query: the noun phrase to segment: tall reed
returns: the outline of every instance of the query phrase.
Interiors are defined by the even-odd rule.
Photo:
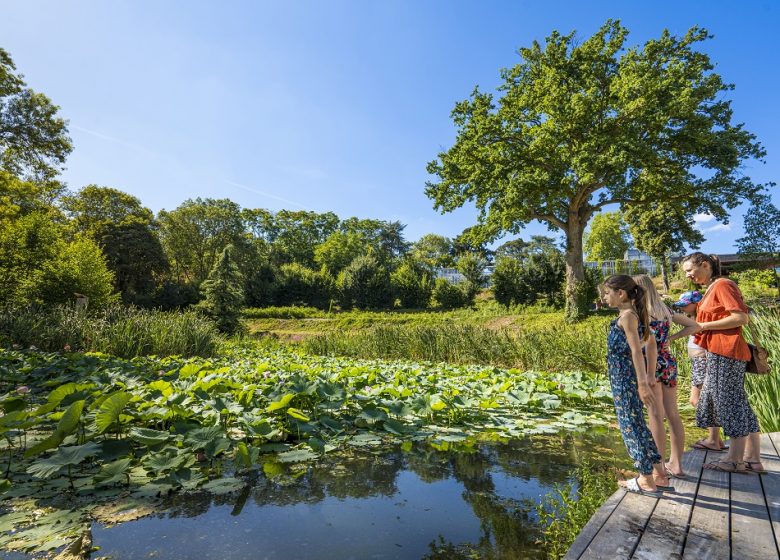
[[[457,325],[379,326],[364,330],[331,333],[309,339],[302,343],[308,352],[323,355],[335,355],[368,358],[406,359],[455,363],[479,363],[533,370],[563,371],[580,370],[601,373],[606,372],[606,320],[586,324],[522,329],[496,329],[475,325]]]
[[[221,338],[212,322],[194,311],[176,312],[166,312],[116,306],[94,313],[68,306],[58,306],[51,308],[24,307],[0,309],[0,344],[10,345],[33,346],[49,351],[61,351],[66,348],[75,351],[96,351],[127,358],[149,355],[211,356],[215,354]]]
[[[752,316],[752,323],[761,344],[769,352],[771,369],[767,375],[746,375],[746,389],[752,406],[758,417],[762,432],[775,432],[780,431],[780,311],[763,310]],[[752,336],[749,329],[745,329],[747,338],[752,342]]]

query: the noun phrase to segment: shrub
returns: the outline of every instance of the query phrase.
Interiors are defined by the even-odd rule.
[[[89,296],[89,307],[101,309],[119,300],[119,295],[114,292],[114,275],[108,267],[106,259],[97,243],[87,237],[80,237],[68,244],[62,243],[57,257],[45,262],[33,281],[28,286],[28,301],[50,305],[67,303],[73,301],[75,292]]]
[[[459,284],[454,284],[443,278],[437,278],[434,284],[432,295],[432,302],[434,306],[443,309],[452,309],[465,306],[469,303],[469,293],[473,288],[471,284],[467,282],[463,282]]]
[[[406,260],[391,274],[391,286],[394,297],[400,300],[401,307],[419,309],[426,308],[431,298],[433,287],[433,282],[425,267],[411,260]]]
[[[279,274],[279,270],[271,264],[267,262],[260,262],[253,270],[246,279],[245,287],[246,305],[256,307],[263,307],[268,306],[274,303],[274,299],[278,288],[277,281]]]
[[[158,286],[152,299],[152,306],[164,310],[168,310],[181,309],[197,303],[200,299],[200,294],[198,288],[195,284],[173,280],[167,280]]]
[[[311,269],[297,263],[281,265],[274,300],[277,305],[286,306],[311,306],[323,309],[328,308],[330,302],[331,284],[332,280],[324,274]]]
[[[375,257],[371,255],[366,255],[355,258],[339,275],[337,282],[340,303],[343,308],[350,308],[354,307],[364,309],[390,307],[392,303],[390,277],[386,269],[380,265]]]
[[[495,299],[499,303],[508,307],[512,305],[523,303],[528,299],[524,288],[519,281],[522,275],[522,267],[520,263],[517,259],[509,257],[503,257],[498,259],[492,277],[492,287]]]

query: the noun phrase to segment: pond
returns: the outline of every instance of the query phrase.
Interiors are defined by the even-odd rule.
[[[435,559],[479,558],[492,559],[544,558],[538,543],[540,536],[535,505],[558,484],[569,482],[574,466],[586,459],[608,463],[623,456],[622,443],[612,432],[599,435],[568,434],[557,436],[536,436],[501,444],[483,444],[454,451],[439,451],[424,443],[371,453],[363,449],[326,457],[315,465],[293,467],[282,472],[255,474],[243,492],[221,496],[205,493],[175,495],[156,515],[110,527],[93,525],[93,541],[101,556],[120,559],[162,558],[269,559]]]

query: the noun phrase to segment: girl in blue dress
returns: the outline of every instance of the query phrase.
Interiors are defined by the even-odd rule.
[[[604,300],[607,305],[618,309],[619,317],[611,322],[607,341],[608,349],[607,357],[610,380],[618,423],[627,451],[639,473],[636,478],[618,483],[629,491],[659,497],[657,481],[667,481],[661,458],[651,433],[647,426],[643,412],[643,403],[652,406],[657,405],[650,382],[655,383],[654,367],[648,372],[644,350],[647,354],[647,363],[654,364],[657,360],[657,350],[655,340],[651,335],[645,292],[629,275],[612,275],[604,283]]]

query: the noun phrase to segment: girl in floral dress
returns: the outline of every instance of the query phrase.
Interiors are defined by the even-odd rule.
[[[604,300],[607,305],[618,309],[619,317],[611,322],[607,342],[609,375],[618,423],[627,451],[639,473],[636,478],[620,482],[621,486],[630,491],[659,497],[657,481],[667,481],[656,445],[645,421],[643,410],[643,403],[653,407],[656,403],[649,381],[655,378],[652,369],[648,375],[643,348],[646,348],[648,363],[656,363],[656,345],[650,337],[649,318],[644,290],[628,275],[613,275],[604,282]]]
[[[655,442],[662,458],[666,456],[666,430],[664,424],[664,418],[668,420],[670,431],[670,455],[669,462],[665,464],[666,474],[682,478],[684,474],[682,467],[682,458],[685,446],[684,426],[680,416],[677,401],[677,361],[671,353],[669,342],[675,338],[691,335],[697,332],[699,327],[695,320],[680,314],[675,314],[665,305],[648,275],[639,275],[632,278],[645,290],[650,323],[650,328],[654,331],[657,348],[657,358],[655,372],[655,383],[651,385],[657,405],[648,408],[649,424]],[[685,327],[670,337],[671,322]]]

